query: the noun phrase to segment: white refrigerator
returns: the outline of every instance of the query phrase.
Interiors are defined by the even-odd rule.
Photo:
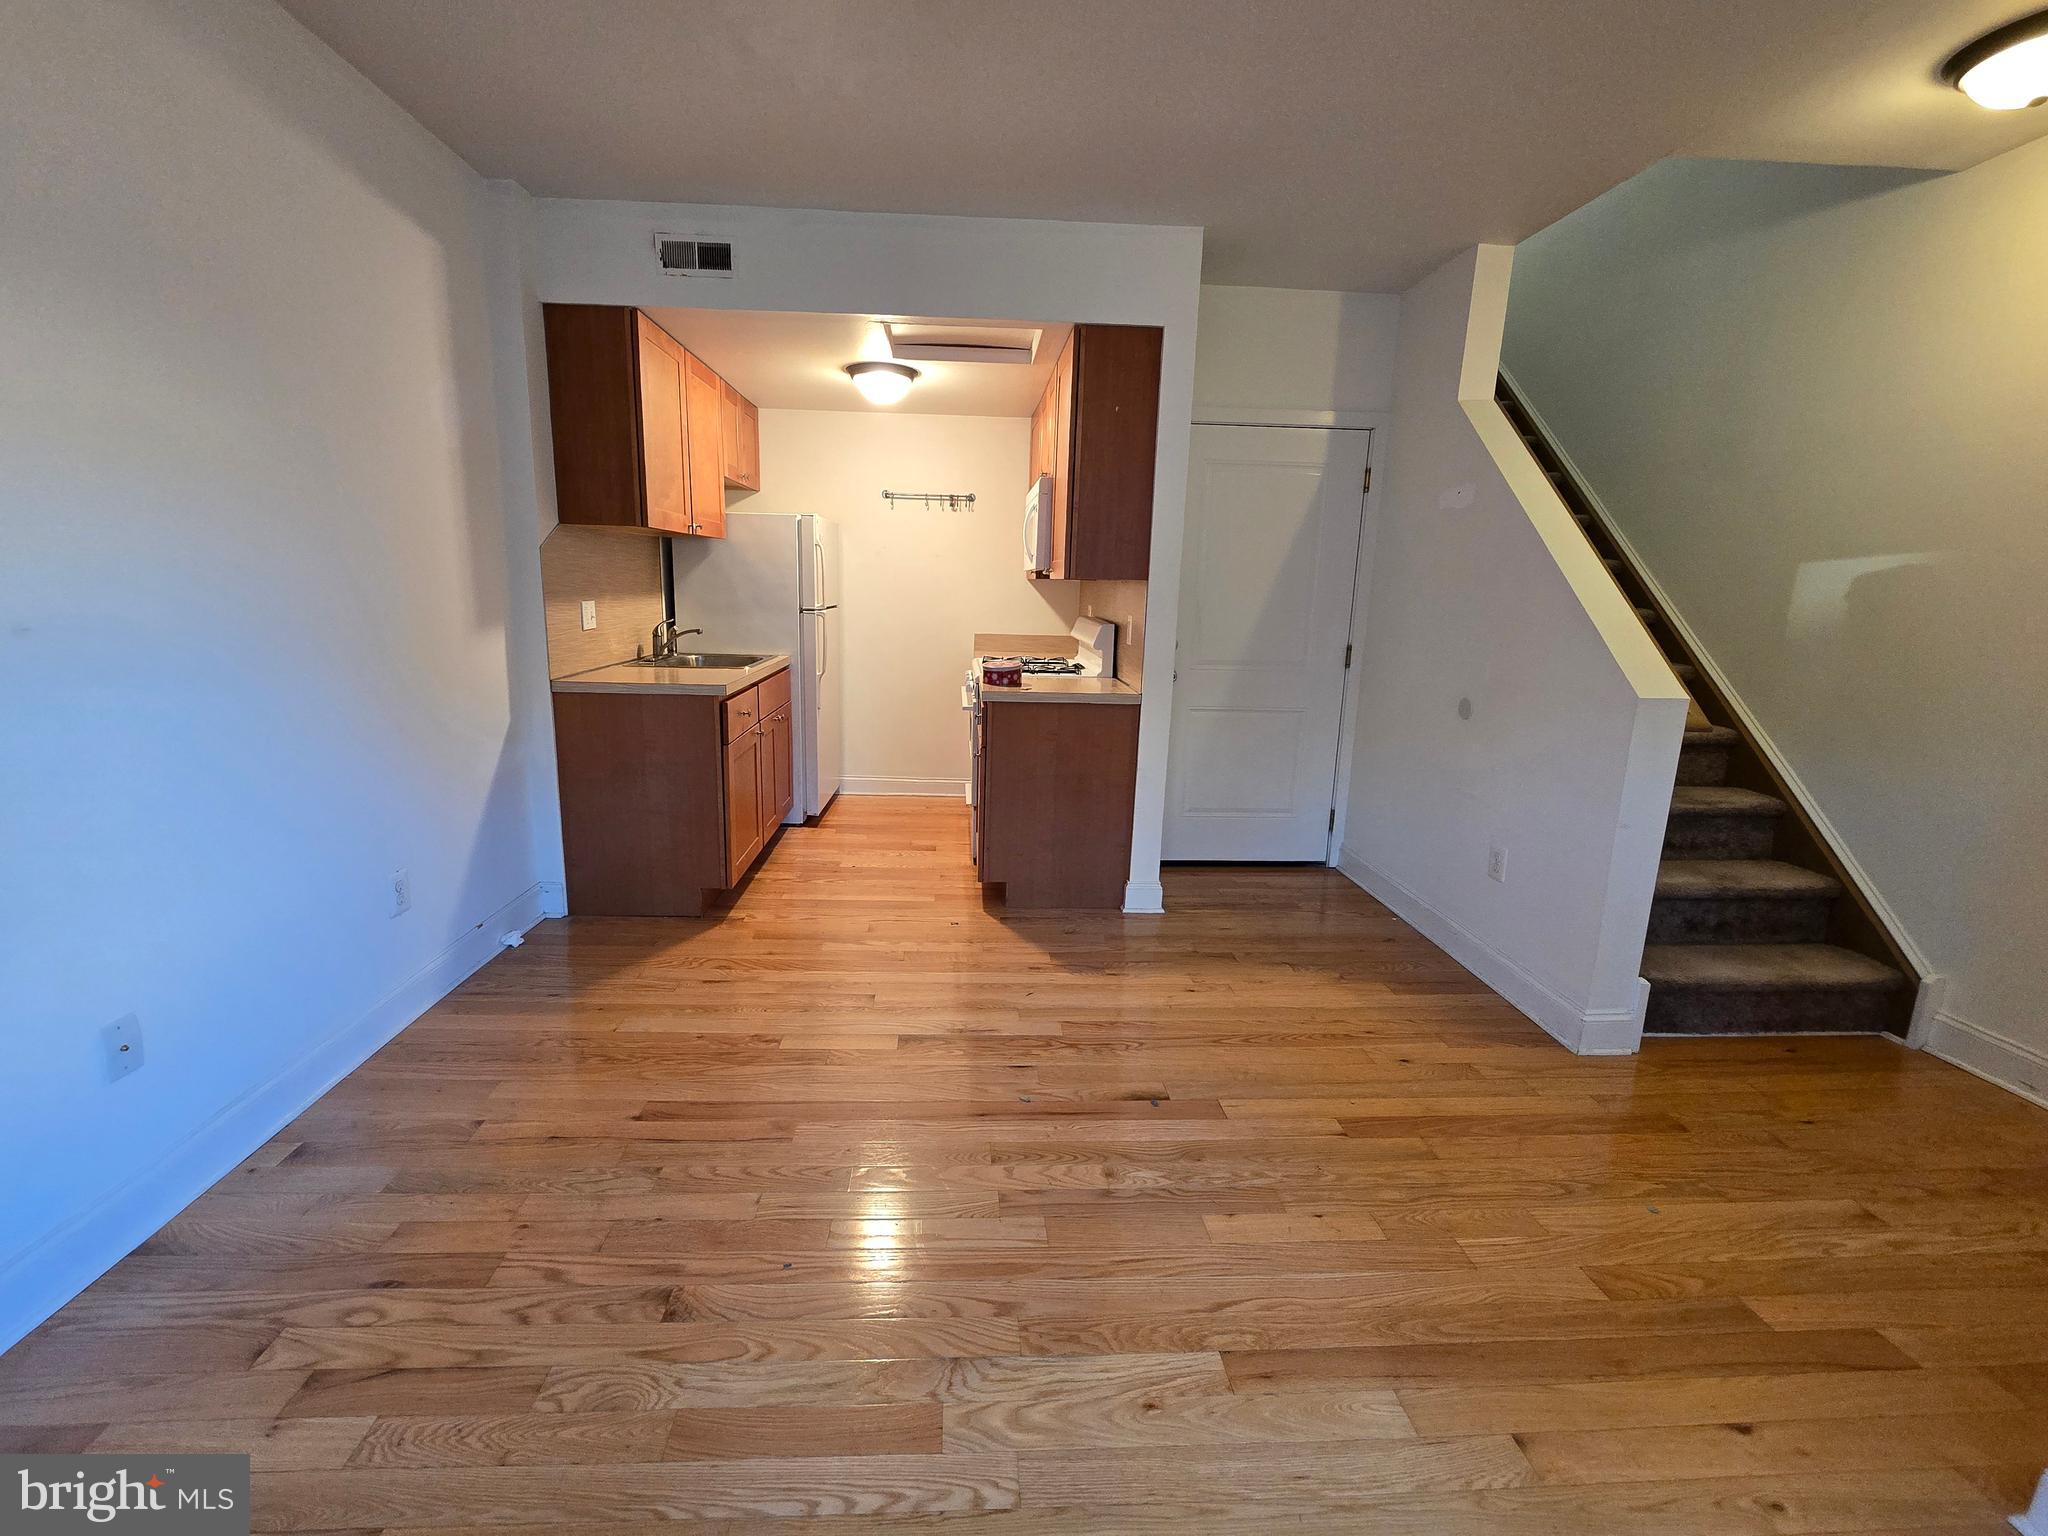
[[[683,648],[785,652],[791,656],[792,730],[796,795],[788,822],[819,815],[840,789],[843,755],[838,538],[836,525],[818,516],[731,512],[727,514],[724,539],[671,538],[676,624],[703,630]]]

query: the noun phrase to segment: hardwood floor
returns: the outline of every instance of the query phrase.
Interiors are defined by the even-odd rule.
[[[0,1449],[252,1452],[257,1531],[515,1529],[624,1533],[679,1519],[718,1533],[907,1531],[1052,1532],[1748,1533],[2001,1531],[2048,1460],[2048,1113],[1883,1038],[1657,1041],[1638,1058],[1574,1059],[1340,876],[1310,869],[1170,871],[1166,918],[984,912],[966,860],[964,811],[948,802],[854,800],[783,838],[719,920],[551,922],[414,1025],[0,1363]]]

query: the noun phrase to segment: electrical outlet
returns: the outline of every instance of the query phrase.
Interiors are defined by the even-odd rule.
[[[144,1063],[143,1042],[139,1021],[133,1013],[104,1027],[101,1032],[105,1056],[105,1064],[108,1082],[116,1081],[140,1069]]]
[[[595,600],[582,600],[580,607],[580,621],[581,629],[585,631],[594,630],[597,626],[597,606]]]
[[[409,870],[401,869],[393,873],[391,885],[392,905],[390,915],[396,917],[409,911],[412,904],[412,897]]]
[[[1496,845],[1489,848],[1487,868],[1488,877],[1497,882],[1505,883],[1507,876],[1507,852],[1504,847]]]

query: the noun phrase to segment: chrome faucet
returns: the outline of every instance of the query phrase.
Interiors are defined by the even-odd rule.
[[[677,642],[682,635],[702,635],[702,628],[695,627],[678,630],[674,618],[666,618],[654,626],[651,635],[651,657],[658,659],[673,657],[677,652]]]

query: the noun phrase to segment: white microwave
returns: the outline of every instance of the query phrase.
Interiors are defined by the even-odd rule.
[[[1050,474],[1043,474],[1035,478],[1025,497],[1023,528],[1023,541],[1027,573],[1037,574],[1049,573],[1052,562],[1053,478]]]

